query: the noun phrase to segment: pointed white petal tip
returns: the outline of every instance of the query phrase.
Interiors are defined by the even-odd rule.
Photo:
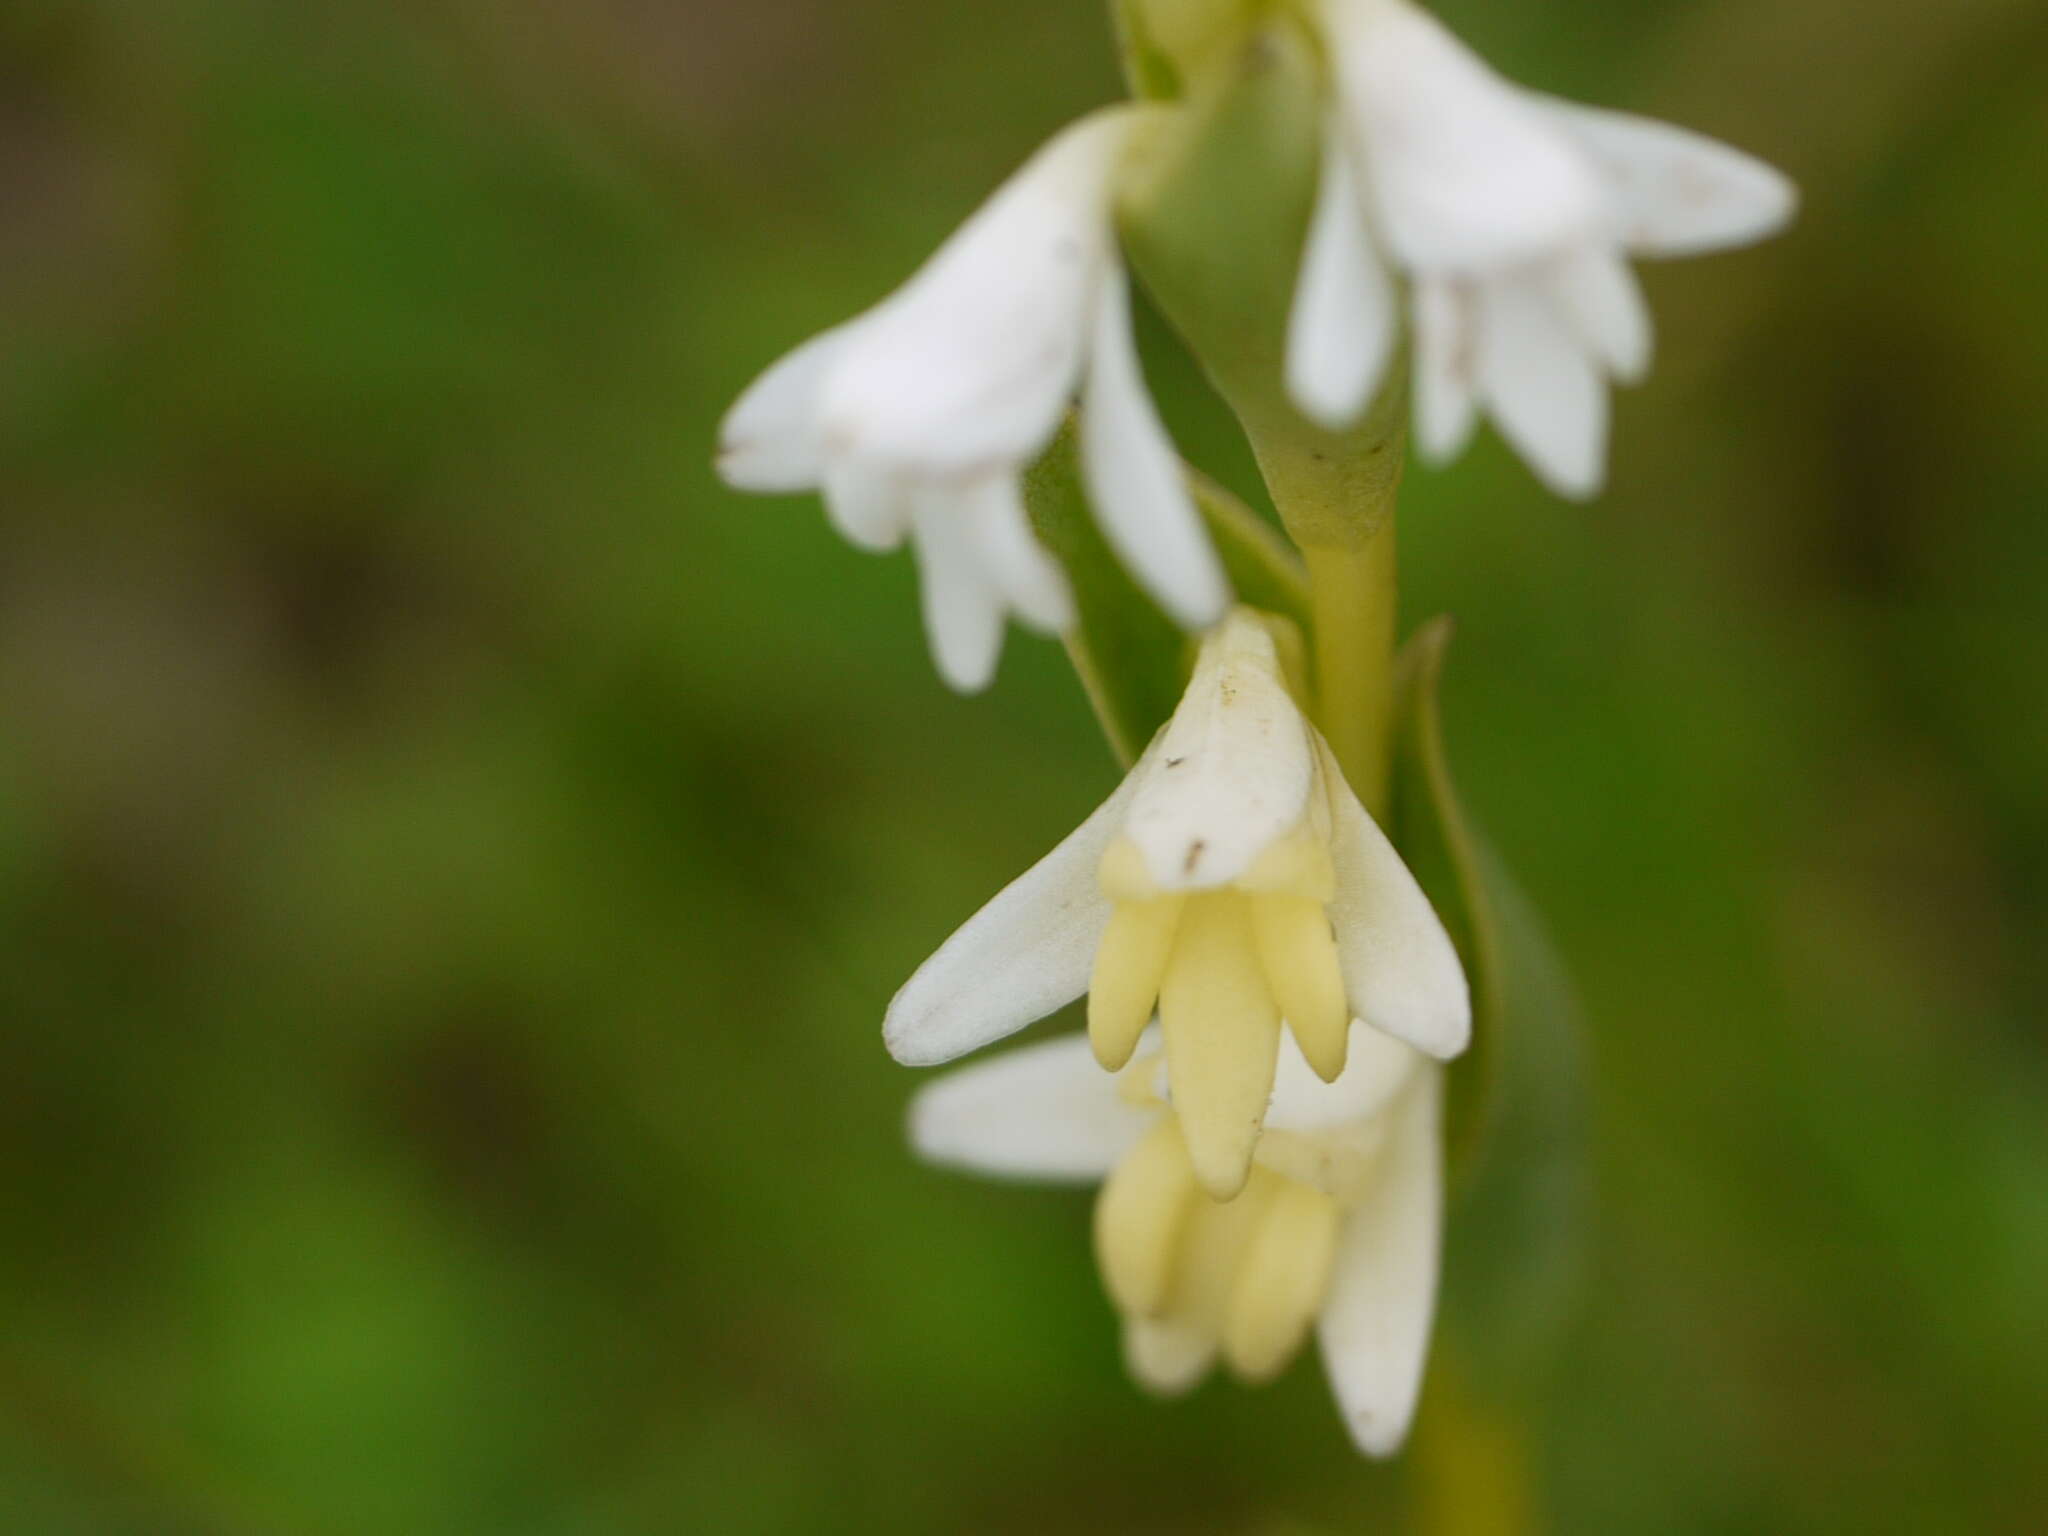
[[[842,354],[850,326],[841,326],[812,338],[784,356],[751,384],[727,413],[720,426],[716,463],[720,476],[736,490],[765,493],[792,493],[815,489],[824,474],[824,445],[818,405],[829,372]]]
[[[998,475],[978,485],[967,497],[975,542],[989,582],[1023,623],[1043,634],[1060,634],[1075,624],[1075,607],[1064,569],[1037,540],[1031,528],[1020,485],[1013,475]]]
[[[1230,585],[1190,491],[1184,466],[1147,392],[1131,330],[1127,278],[1112,260],[1099,286],[1093,320],[1092,347],[1080,405],[1080,432],[1083,478],[1104,536],[1141,586],[1184,628],[1202,631],[1221,619],[1230,604]]]
[[[1330,1290],[1317,1328],[1326,1371],[1349,1433],[1361,1452],[1376,1459],[1395,1455],[1407,1438],[1420,1394],[1436,1301],[1442,1214],[1441,1071],[1430,1070],[1417,1079],[1403,1100],[1369,1193],[1352,1209],[1341,1234]]]
[[[1004,637],[1005,611],[1003,600],[985,566],[972,500],[956,492],[921,491],[914,514],[915,547],[921,571],[920,596],[935,666],[948,686],[966,695],[981,692],[993,681]]]
[[[1660,257],[1688,256],[1757,242],[1781,232],[1796,215],[1800,197],[1791,179],[1762,160],[1692,130],[1633,114],[1594,107],[1531,93],[1530,100],[1582,147],[1600,170],[1609,187],[1620,235],[1635,254]]]
[[[1469,1047],[1472,1025],[1470,990],[1458,953],[1426,895],[1387,838],[1345,783],[1326,746],[1321,744],[1327,782],[1332,783],[1332,856],[1339,888],[1329,910],[1348,996],[1356,1015],[1375,1028],[1438,1060],[1452,1059]]]
[[[1085,1035],[1072,1035],[1028,1045],[947,1074],[921,1087],[908,1109],[908,1135],[914,1150],[929,1162],[995,1177],[1088,1184],[1105,1178],[1142,1138],[1156,1114],[1124,1101],[1116,1077],[1098,1068]]]
[[[1085,994],[1096,951],[1112,910],[1095,879],[1102,855],[1119,828],[1132,790],[1129,777],[1085,822],[1039,862],[990,901],[923,964],[891,1001],[884,1022],[884,1042],[893,1058],[906,1066],[932,1066],[947,1062],[1008,1036]]]
[[[1604,482],[1609,420],[1608,386],[1588,346],[1568,328],[1536,284],[1517,276],[1487,282],[1481,295],[1478,379],[1481,393],[1502,434],[1549,489],[1566,499],[1587,500],[1597,494]]]

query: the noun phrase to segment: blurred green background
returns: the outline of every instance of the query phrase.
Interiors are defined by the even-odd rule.
[[[22,1536],[635,1536],[639,1533],[1309,1533],[1401,1529],[1402,1475],[1352,1458],[1310,1358],[1277,1387],[1151,1407],[1123,1381],[1086,1245],[1086,1195],[988,1187],[913,1166],[898,1139],[911,1078],[879,1049],[882,1004],[928,949],[1106,793],[1114,774],[1056,646],[1014,634],[993,695],[953,699],[926,664],[907,559],[865,558],[831,537],[814,502],[735,498],[708,471],[716,416],[761,365],[891,287],[1049,130],[1119,91],[1102,6],[896,0],[181,0],[6,0],[0,33],[0,1530]],[[1408,616],[1459,616],[1445,707],[1463,788],[1570,955],[1592,1019],[1594,1211],[1581,1305],[1533,1432],[1554,1532],[2016,1532],[2042,1530],[2048,1275],[2048,742],[2041,593],[2048,584],[2048,11],[2033,0],[1446,0],[1445,18],[1530,84],[1683,120],[1785,165],[1808,198],[1797,231],[1767,249],[1648,270],[1663,354],[1651,383],[1620,399],[1612,491],[1590,510],[1557,505],[1490,439],[1450,470],[1412,475],[1404,512]],[[1230,424],[1155,324],[1151,374],[1189,454],[1257,496]]]

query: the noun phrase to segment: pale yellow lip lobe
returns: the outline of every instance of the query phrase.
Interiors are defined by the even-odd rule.
[[[1305,829],[1276,842],[1235,885],[1189,892],[1165,891],[1151,880],[1138,849],[1127,837],[1114,841],[1102,859],[1100,881],[1114,908],[1096,952],[1088,1006],[1089,1035],[1098,1061],[1109,1071],[1123,1068],[1156,1007],[1165,1039],[1172,1092],[1200,1184],[1219,1200],[1233,1196],[1245,1183],[1273,1084],[1282,1023],[1291,1028],[1310,1066],[1328,1082],[1341,1074],[1348,1049],[1350,1013],[1326,905],[1335,892],[1334,874],[1326,845]]]

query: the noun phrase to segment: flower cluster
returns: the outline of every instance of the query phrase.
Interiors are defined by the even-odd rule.
[[[1472,1006],[1459,951],[1323,732],[1343,700],[1309,693],[1288,658],[1289,620],[1237,605],[1179,457],[1147,393],[1133,340],[1117,193],[1134,152],[1180,105],[1168,102],[1100,110],[1056,135],[894,295],[784,357],[743,394],[722,427],[720,471],[748,491],[821,493],[834,527],[863,549],[913,545],[937,670],[955,689],[978,690],[993,678],[1008,617],[1062,635],[1079,623],[1075,582],[1035,533],[1024,476],[1072,414],[1088,501],[1106,543],[1157,607],[1198,638],[1181,701],[1100,809],[940,946],[888,1006],[884,1040],[904,1064],[939,1065],[1010,1035],[1086,995],[1087,1029],[954,1071],[918,1093],[910,1135],[925,1158],[983,1173],[1098,1183],[1095,1251],[1135,1378],[1161,1393],[1189,1389],[1219,1360],[1250,1382],[1276,1375],[1314,1330],[1345,1419],[1362,1451],[1390,1455],[1408,1433],[1431,1329],[1444,1184],[1440,1112],[1446,1068],[1472,1036]],[[1282,332],[1282,387],[1300,416],[1335,433],[1363,417],[1408,339],[1416,443],[1432,461],[1456,454],[1484,413],[1550,488],[1590,495],[1604,475],[1608,381],[1635,382],[1649,367],[1652,328],[1628,258],[1692,253],[1759,239],[1790,217],[1790,184],[1762,163],[1681,129],[1525,92],[1496,74],[1409,0],[1303,0],[1323,69],[1318,190]]]

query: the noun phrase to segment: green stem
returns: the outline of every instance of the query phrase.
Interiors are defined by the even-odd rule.
[[[1308,546],[1303,550],[1310,582],[1316,669],[1315,712],[1320,726],[1350,784],[1376,820],[1385,821],[1389,806],[1393,748],[1394,664],[1397,636],[1397,562],[1394,518],[1389,513],[1362,544]]]
[[[1539,1531],[1528,1448],[1516,1426],[1472,1396],[1448,1352],[1439,1350],[1417,1425],[1412,1452],[1419,1530],[1430,1536],[1530,1536]]]

